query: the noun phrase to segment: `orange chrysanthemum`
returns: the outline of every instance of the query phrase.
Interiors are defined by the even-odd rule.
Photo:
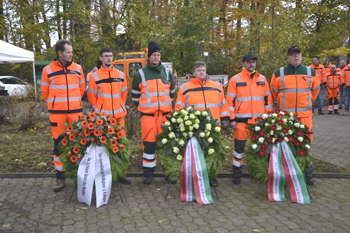
[[[110,145],[113,147],[117,146],[117,140],[114,140],[110,142]]]
[[[75,139],[75,135],[74,134],[70,134],[69,136],[69,140],[73,141]]]
[[[81,115],[81,119],[85,119],[86,117],[86,115]]]
[[[75,162],[76,162],[78,158],[76,158],[78,157],[74,155],[70,157],[70,161],[74,163]]]
[[[65,139],[62,139],[61,143],[64,147],[65,146],[68,144],[68,140],[64,138]]]
[[[85,136],[89,136],[91,132],[90,130],[84,130],[84,134]]]
[[[111,117],[109,119],[111,125],[116,125],[117,124],[117,120],[115,118]]]
[[[96,114],[93,112],[89,112],[88,115],[89,113],[89,118],[95,118]]]
[[[82,121],[81,124],[82,128],[86,128],[88,124],[88,122],[86,121]]]
[[[101,119],[97,119],[96,122],[96,124],[101,125],[103,124],[103,120]]]
[[[108,134],[114,134],[115,132],[114,128],[110,127],[108,129]]]
[[[102,143],[106,143],[107,142],[107,138],[104,136],[103,135],[100,139],[101,144]]]
[[[116,153],[120,150],[119,149],[118,147],[113,147],[112,151],[114,152],[112,153]]]
[[[73,147],[73,151],[75,154],[79,153],[80,150],[81,149],[75,146]]]
[[[95,125],[93,123],[89,123],[88,125],[88,129],[94,129]]]
[[[73,127],[72,126],[68,126],[67,129],[67,131],[71,132],[73,129]]]
[[[94,135],[96,136],[100,136],[101,132],[101,131],[97,129],[95,130],[94,131]]]
[[[87,140],[85,138],[81,138],[83,139],[80,139],[80,144],[82,145],[86,145],[87,144]]]

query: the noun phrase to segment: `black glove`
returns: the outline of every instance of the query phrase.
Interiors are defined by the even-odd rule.
[[[228,128],[229,124],[230,123],[226,120],[222,121],[221,122],[221,127],[224,131],[225,130]]]

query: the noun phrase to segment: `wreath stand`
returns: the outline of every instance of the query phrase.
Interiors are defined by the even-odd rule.
[[[170,179],[167,190],[165,197],[165,201],[167,201],[167,198],[169,194],[171,186],[172,184]],[[219,198],[216,188],[213,184],[212,180],[210,180],[211,185],[213,188],[217,198],[218,200]]]

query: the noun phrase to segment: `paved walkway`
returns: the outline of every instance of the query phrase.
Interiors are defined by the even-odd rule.
[[[133,178],[131,186],[125,185],[120,187],[124,202],[122,203],[115,185],[113,189],[109,204],[96,209],[94,199],[90,207],[77,201],[76,192],[68,205],[68,201],[73,189],[72,183],[68,183],[67,188],[60,193],[51,192],[54,178],[34,178],[0,178],[0,232],[146,232],[292,232],[350,232],[350,178],[343,179],[329,178],[315,178],[315,185],[308,187],[313,196],[310,205],[294,204],[287,202],[270,202],[267,198],[266,186],[262,187],[259,198],[255,198],[259,185],[244,177],[240,186],[232,185],[230,178],[219,178],[220,185],[217,189],[219,200],[214,196],[215,204],[201,206],[195,202],[183,203],[179,200],[179,184],[172,185],[168,200],[164,201],[167,185],[162,178],[155,178],[154,183],[148,186],[144,185],[141,178]],[[313,155],[341,166],[350,168],[349,149],[350,117],[331,115],[320,116],[316,114],[314,118],[314,132]]]

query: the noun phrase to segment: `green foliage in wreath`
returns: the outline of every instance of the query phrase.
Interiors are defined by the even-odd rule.
[[[130,164],[129,159],[130,155],[129,144],[130,146],[129,140],[120,132],[123,130],[122,126],[118,124],[117,120],[109,115],[90,112],[89,111],[88,116],[83,115],[76,121],[72,123],[72,125],[67,127],[67,131],[61,135],[62,139],[59,145],[59,149],[61,154],[61,161],[64,163],[65,177],[72,179],[74,183],[76,183],[79,164],[86,153],[87,148],[91,145],[104,146],[110,160],[113,182],[119,178],[125,176],[128,165]]]
[[[213,118],[209,110],[200,111],[192,109],[194,107],[188,107],[187,109],[183,109],[176,112],[172,113],[170,117],[167,117],[168,120],[162,127],[164,131],[156,136],[157,140],[156,144],[158,149],[157,156],[161,161],[165,175],[169,175],[170,179],[180,179],[180,171],[183,160],[184,151],[188,142],[191,137],[196,137],[203,151],[207,167],[208,172],[210,179],[215,178],[222,168],[222,165],[225,159],[226,150],[221,133],[221,129],[216,119]]]
[[[256,119],[256,125],[251,125],[247,127],[251,130],[251,139],[248,143],[247,155],[245,159],[248,171],[255,181],[263,183],[267,183],[268,177],[268,166],[272,145],[280,142],[285,141],[289,147],[300,168],[303,173],[309,166],[311,161],[310,150],[310,133],[307,126],[303,124],[295,114],[284,111],[280,111],[280,109],[276,109],[271,113],[266,113]]]

